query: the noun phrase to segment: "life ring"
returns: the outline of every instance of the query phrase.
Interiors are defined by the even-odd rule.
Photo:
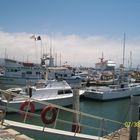
[[[72,126],[72,130],[71,131],[76,133],[80,133],[81,128],[80,127],[78,124],[73,124]]]
[[[34,113],[35,112],[35,107],[34,105],[33,102],[30,101],[26,101],[22,103],[19,109],[20,110],[20,114],[25,117],[26,116],[27,118],[30,118],[32,116],[31,113]],[[26,108],[29,107],[28,109],[30,112],[27,112],[27,114],[26,114]],[[30,113],[30,112],[32,112]],[[27,115],[27,116],[26,115]]]
[[[57,113],[57,109],[54,107],[50,105],[48,106],[47,106],[42,110],[41,115],[42,122],[45,124],[52,124],[56,119]],[[51,112],[52,113],[51,118],[49,118],[46,116],[47,112]]]

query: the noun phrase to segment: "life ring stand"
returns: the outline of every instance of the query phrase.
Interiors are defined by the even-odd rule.
[[[43,123],[47,125],[50,124],[54,123],[56,119],[57,115],[57,108],[54,107],[50,105],[49,105],[45,107],[44,108],[41,112],[41,119]],[[48,118],[46,114],[48,113],[46,112],[51,112],[52,113],[51,118]]]
[[[35,112],[35,106],[34,106],[33,102],[30,101],[26,101],[22,103],[19,109],[21,111],[19,112],[23,116],[25,117],[26,116],[28,118],[32,117],[31,113],[34,113]],[[26,114],[26,109],[28,107],[30,108],[28,110],[30,110],[30,112],[27,112],[27,114]],[[30,113],[30,112],[32,112]]]

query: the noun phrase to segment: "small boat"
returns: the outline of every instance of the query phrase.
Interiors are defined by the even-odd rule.
[[[81,77],[77,75],[75,75],[74,71],[73,73],[73,68],[69,67],[71,68],[66,67],[62,66],[64,67],[48,67],[47,70],[48,79],[51,80],[56,79],[61,80],[65,80],[72,88],[76,88],[76,87],[80,88],[81,86]]]
[[[93,76],[93,80],[90,81],[90,85],[103,86],[113,85],[117,83],[118,79],[114,74],[113,72],[109,71],[105,71],[103,72],[98,72]]]
[[[45,81],[37,83],[35,86],[31,86],[30,88],[25,87],[20,89],[21,88],[15,89],[10,90],[14,92],[18,96],[10,96],[10,99],[5,96],[6,97],[1,97],[0,105],[7,108],[8,110],[6,111],[11,112],[13,112],[13,110],[8,108],[11,108],[19,110],[22,104],[24,104],[24,102],[28,100],[28,101],[33,102],[34,106],[35,106],[35,110],[42,110],[40,109],[44,108],[45,104],[42,104],[42,102],[47,102],[49,103],[58,105],[63,106],[68,106],[73,104],[73,91],[69,85],[66,81],[51,80]],[[9,89],[7,92],[10,91]]]
[[[140,83],[131,83],[127,84],[124,83],[120,85],[119,85],[101,86],[103,87],[99,86],[101,87],[91,87],[86,90],[85,89],[84,96],[84,97],[94,99],[101,100],[105,101],[103,100],[110,100],[122,98],[126,98],[131,96],[132,95],[140,95]]]

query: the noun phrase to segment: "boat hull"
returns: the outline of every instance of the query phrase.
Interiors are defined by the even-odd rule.
[[[34,83],[36,82],[41,79],[36,78],[32,79],[22,78],[18,78],[6,77],[0,76],[0,84],[7,85],[5,84],[12,85],[24,85],[24,86],[28,84],[32,85],[36,84]]]
[[[123,98],[127,98],[133,95],[140,95],[140,88],[138,85],[138,87],[130,89],[121,89],[118,91],[111,92],[107,91],[109,92],[104,92],[90,91],[87,90],[86,92],[85,90],[84,97],[92,99],[101,100],[113,100]]]
[[[41,110],[46,106],[46,102],[48,103],[57,105],[62,106],[69,106],[73,104],[73,96],[72,96],[65,98],[51,99],[45,100],[41,100],[38,102],[33,101],[34,107],[35,105],[35,110]],[[12,102],[7,103],[7,101],[0,101],[0,108],[2,109],[6,109],[7,112],[19,112],[19,111],[21,104],[22,104],[26,101],[16,101],[18,102],[14,101],[16,102],[10,101]]]

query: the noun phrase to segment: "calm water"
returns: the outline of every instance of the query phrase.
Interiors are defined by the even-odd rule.
[[[80,111],[83,112],[90,114],[95,115],[102,117],[109,118],[107,119],[115,120],[120,122],[124,122],[127,120],[128,120],[130,104],[130,99],[124,99],[120,100],[103,102],[99,101],[83,99],[80,102]],[[85,117],[81,116],[80,119],[80,123],[84,125],[87,125],[93,127],[100,127],[100,121],[95,119],[92,119],[88,117]],[[64,111],[60,110],[58,118],[64,120],[68,121],[72,121],[73,116],[72,115],[72,114],[66,111]],[[103,127],[109,131],[114,131],[119,128],[121,127],[121,125],[108,122],[105,122]],[[41,120],[40,117],[32,117],[26,121],[26,123],[33,124],[41,126],[45,126],[44,125]],[[23,117],[17,113],[9,113],[11,114],[7,114],[6,118],[12,120],[23,122]],[[47,138],[47,136],[40,136],[36,134],[32,134],[27,131],[28,132],[23,132],[25,133],[29,136],[38,140],[42,139],[43,140],[54,140],[51,138]],[[81,129],[82,133],[94,135],[98,135],[99,133],[99,132],[93,129],[82,127]],[[63,122],[58,122],[57,121],[56,128],[70,131],[71,129],[71,125],[62,123]],[[35,112],[40,115],[40,112]],[[47,126],[50,127],[54,127],[52,126]],[[105,133],[104,134],[105,136]]]

